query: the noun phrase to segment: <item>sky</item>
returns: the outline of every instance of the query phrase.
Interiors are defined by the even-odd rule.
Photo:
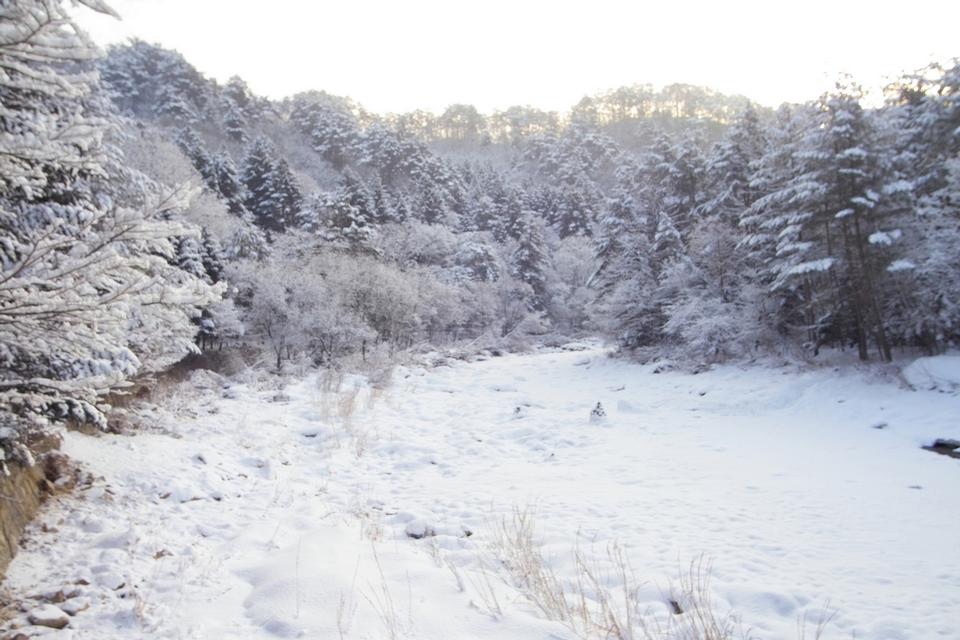
[[[731,94],[741,94],[768,106],[817,98],[842,73],[850,73],[867,88],[881,87],[885,79],[960,54],[955,28],[960,22],[960,3],[946,0],[876,1],[847,0],[765,1],[726,0],[592,1],[487,0],[461,3],[456,0],[269,0],[107,0],[124,19],[120,21],[78,7],[73,15],[100,45],[136,37],[177,50],[205,74],[221,81],[238,74],[259,94],[278,99],[311,88],[352,98],[376,113],[401,112],[422,108],[439,113],[451,103],[470,103],[485,113],[517,104],[564,112],[583,96],[638,82],[660,86],[675,82],[703,85]]]

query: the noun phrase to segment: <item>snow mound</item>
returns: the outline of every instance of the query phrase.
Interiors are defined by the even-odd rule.
[[[909,384],[918,389],[933,390],[954,393],[960,390],[960,354],[951,354],[920,358],[903,369],[903,374]]]

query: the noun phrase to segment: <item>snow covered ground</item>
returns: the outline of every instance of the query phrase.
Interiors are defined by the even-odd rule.
[[[164,433],[95,437],[70,433],[64,449],[102,481],[50,503],[9,570],[5,586],[20,598],[62,592],[72,597],[58,606],[78,612],[62,632],[27,626],[16,632],[70,638],[573,638],[564,624],[544,619],[500,570],[490,549],[497,523],[519,510],[534,514],[538,549],[560,581],[575,579],[574,547],[606,569],[607,548],[618,543],[639,579],[636,598],[651,615],[666,617],[680,571],[701,554],[712,562],[711,592],[719,612],[734,610],[756,638],[796,638],[798,616],[836,610],[827,638],[923,639],[960,637],[960,461],[920,449],[935,438],[960,438],[960,398],[949,382],[957,364],[948,358],[923,361],[905,373],[921,390],[854,369],[805,371],[782,368],[725,366],[696,376],[611,360],[597,344],[580,351],[550,351],[394,371],[392,384],[381,394],[347,377],[338,394],[324,393],[316,375],[289,385],[281,393],[240,384],[201,393],[196,418],[185,414]],[[600,401],[607,417],[591,422],[590,411]]]

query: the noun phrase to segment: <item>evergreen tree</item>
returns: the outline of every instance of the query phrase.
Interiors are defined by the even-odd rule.
[[[527,210],[522,212],[515,226],[517,238],[517,244],[512,259],[513,272],[515,277],[530,286],[533,292],[533,297],[530,303],[532,310],[541,311],[545,309],[548,302],[548,297],[546,273],[548,265],[547,250],[544,237],[543,221],[535,212]]]
[[[632,233],[646,234],[645,221],[641,219],[637,204],[631,194],[625,189],[621,188],[608,202],[604,212],[599,221],[599,232],[594,238],[595,254],[597,265],[589,283],[598,293],[599,298],[606,297],[617,283],[626,275],[619,264],[626,255],[626,248]]]
[[[255,223],[269,233],[280,232],[297,224],[302,206],[302,197],[298,184],[285,159],[279,156],[271,144],[264,137],[255,139],[248,149],[241,175],[245,195],[243,204],[252,215]]]
[[[582,180],[573,185],[567,185],[561,188],[556,208],[553,213],[552,223],[561,239],[573,236],[588,236],[597,216],[595,203],[593,201],[591,188]]]
[[[347,169],[342,178],[339,189],[329,206],[331,211],[327,221],[328,238],[354,252],[370,251],[373,234],[373,222],[376,215],[375,202],[365,184],[352,170]]]
[[[214,162],[201,139],[193,129],[185,128],[177,132],[176,141],[178,145],[200,174],[205,186],[215,192],[219,192],[218,173]]]
[[[699,218],[718,218],[731,227],[738,226],[740,215],[753,204],[757,196],[756,190],[751,185],[751,178],[755,166],[765,152],[765,142],[756,111],[751,106],[740,115],[711,154],[704,167],[706,187],[709,197],[698,209]]]
[[[221,196],[226,203],[229,211],[236,215],[243,215],[246,211],[244,204],[243,189],[237,169],[230,155],[221,151],[212,158],[213,170],[218,191]]]
[[[879,202],[880,175],[873,146],[873,127],[859,102],[861,93],[857,86],[838,86],[838,91],[824,96],[820,103],[815,127],[807,132],[797,174],[787,184],[788,195],[783,198],[788,207],[777,231],[778,245],[774,260],[776,278],[772,286],[792,292],[796,299],[811,341],[815,344],[849,339],[856,344],[861,358],[868,359],[871,339],[875,341],[882,358],[888,360],[891,354],[881,311],[883,304],[877,278],[884,266],[885,252],[869,238],[882,230]]]
[[[234,141],[240,143],[246,143],[248,138],[246,131],[247,123],[242,111],[238,105],[232,100],[228,98],[223,100],[223,128],[228,137]]]

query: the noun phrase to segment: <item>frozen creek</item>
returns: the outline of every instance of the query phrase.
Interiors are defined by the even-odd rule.
[[[338,393],[324,393],[316,375],[291,383],[281,393],[244,383],[198,392],[191,411],[171,412],[164,432],[96,437],[68,433],[64,449],[101,481],[47,505],[9,571],[5,586],[20,598],[64,591],[75,596],[62,606],[78,610],[63,631],[27,625],[12,633],[68,638],[575,638],[563,624],[545,619],[498,568],[489,550],[495,524],[520,509],[532,514],[538,550],[561,582],[575,578],[574,546],[603,564],[612,543],[622,548],[637,576],[636,601],[654,616],[671,616],[667,603],[683,567],[701,554],[712,563],[711,594],[719,611],[734,610],[756,638],[796,638],[798,616],[837,611],[825,638],[960,638],[960,461],[921,450],[919,445],[960,433],[960,396],[909,388],[855,369],[804,371],[782,368],[725,366],[696,376],[611,360],[601,347],[587,343],[583,351],[544,351],[426,368],[398,367],[385,391],[373,391],[361,379],[345,378]],[[600,401],[607,417],[591,422],[590,411]]]

